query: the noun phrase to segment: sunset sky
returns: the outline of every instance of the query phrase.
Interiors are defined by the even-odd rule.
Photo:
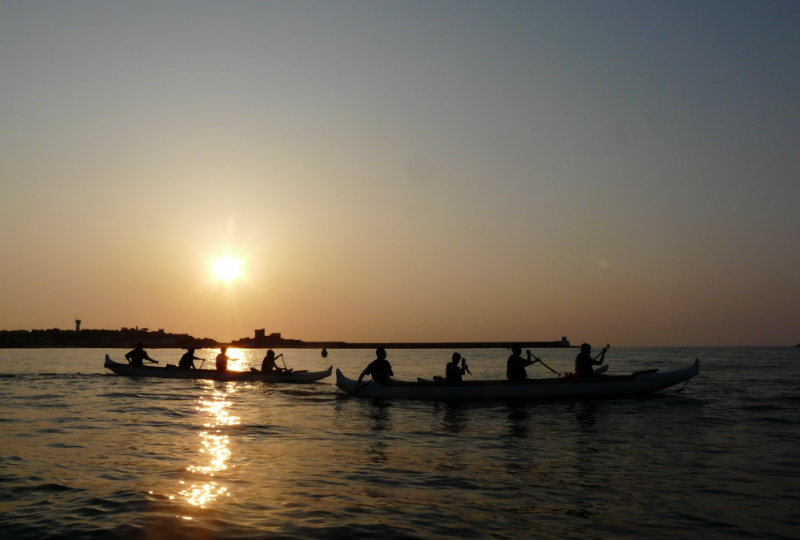
[[[77,316],[86,328],[145,327],[224,340],[250,336],[256,328],[303,340],[388,341],[484,341],[558,339],[617,345],[795,345],[800,338],[800,2],[675,1],[585,2],[358,1],[218,2],[189,1],[33,2],[0,0],[0,330],[72,328]],[[240,273],[226,280],[219,268]]]

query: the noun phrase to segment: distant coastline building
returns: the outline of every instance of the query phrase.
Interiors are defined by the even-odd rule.
[[[80,332],[81,319],[76,319],[75,322],[75,331],[76,333]]]
[[[283,343],[282,334],[279,332],[274,332],[266,335],[265,329],[256,329],[253,342],[255,347],[261,347],[276,346]]]
[[[283,339],[281,332],[274,332],[267,335],[265,329],[255,329],[253,337],[245,337],[231,342],[231,345],[240,347],[261,348],[293,347],[297,347],[303,344],[302,340],[292,339]]]

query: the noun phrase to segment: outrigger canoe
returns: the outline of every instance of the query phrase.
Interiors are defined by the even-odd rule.
[[[459,383],[436,382],[427,380],[419,380],[415,382],[393,381],[387,384],[380,384],[374,381],[364,382],[356,388],[356,381],[345,376],[340,370],[336,369],[336,385],[345,392],[360,397],[395,399],[444,400],[469,399],[473,400],[494,399],[540,399],[598,397],[618,397],[646,394],[665,389],[688,381],[699,374],[699,359],[696,359],[690,366],[670,371],[647,370],[634,372],[628,375],[604,375],[589,377],[576,377],[572,376],[553,378],[527,379],[522,381],[494,380],[475,381],[470,379]]]
[[[438,383],[444,382],[444,378],[435,376],[433,379],[429,379],[418,377],[417,380],[419,382],[431,383],[436,382],[440,382]],[[593,369],[593,374],[598,375],[605,373],[609,368],[609,364],[604,364],[601,366]]]
[[[220,373],[213,369],[183,369],[175,367],[167,367],[135,366],[113,361],[106,353],[104,367],[119,375],[135,377],[149,377],[187,379],[208,379],[220,381],[257,381],[273,383],[309,383],[321,380],[331,375],[332,371],[332,365],[322,371],[295,370],[284,373],[272,373],[264,374],[259,371],[227,371]]]

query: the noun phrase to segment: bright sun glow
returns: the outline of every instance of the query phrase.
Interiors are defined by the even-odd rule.
[[[213,261],[213,270],[215,278],[230,282],[235,279],[241,277],[241,260],[233,258],[227,254],[223,257],[221,257]]]

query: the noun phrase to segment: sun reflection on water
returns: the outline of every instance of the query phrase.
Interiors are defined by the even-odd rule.
[[[200,454],[207,458],[201,463],[188,466],[186,470],[193,474],[213,478],[217,473],[228,469],[231,453],[228,435],[223,432],[223,428],[240,424],[240,418],[229,413],[232,402],[227,398],[236,391],[236,386],[230,382],[223,387],[212,381],[205,382],[209,394],[200,398],[196,410],[208,415],[208,421],[203,424],[204,429],[199,434],[201,443]],[[223,496],[230,496],[228,489],[216,480],[209,480],[196,483],[179,482],[184,487],[177,493],[193,506],[204,509],[210,506],[219,498]]]
[[[229,371],[246,371],[246,362],[244,357],[245,355],[243,349],[233,348],[228,348],[226,354],[229,359],[227,367]]]
[[[243,349],[235,348],[227,348],[226,355],[228,357],[227,370],[233,372],[248,371],[248,364],[245,351]],[[210,360],[211,362],[211,366],[212,370],[216,361],[216,355],[222,351],[217,349]]]

